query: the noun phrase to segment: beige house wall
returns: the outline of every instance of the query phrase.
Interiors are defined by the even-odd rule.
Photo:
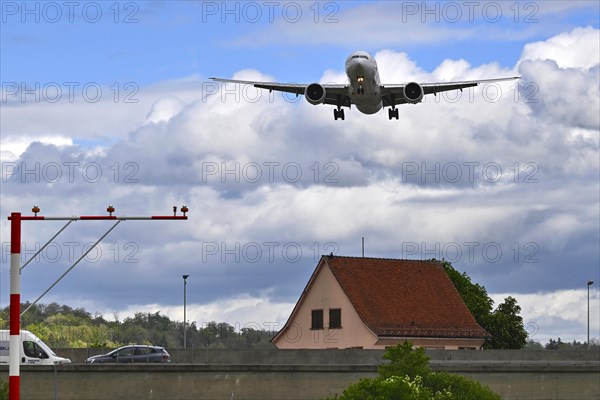
[[[289,349],[308,348],[315,349],[360,347],[368,349],[383,348],[375,345],[377,338],[364,324],[340,286],[327,264],[321,266],[301,303],[297,308],[295,313],[285,329],[273,342],[279,349]],[[329,329],[329,309],[337,309],[341,309],[341,329]],[[312,310],[323,309],[323,330],[311,330]]]

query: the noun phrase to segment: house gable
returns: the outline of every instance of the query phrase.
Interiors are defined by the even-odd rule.
[[[358,347],[367,348],[376,348],[377,336],[367,328],[360,318],[329,267],[323,257],[308,283],[290,317],[281,331],[276,335],[272,341],[280,349],[290,348],[354,348]],[[312,329],[312,315],[315,310],[323,310],[323,329]],[[341,316],[341,328],[330,328],[330,310],[340,310]]]

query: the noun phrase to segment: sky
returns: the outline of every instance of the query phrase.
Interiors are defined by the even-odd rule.
[[[444,258],[485,288],[498,305],[507,295],[517,298],[529,337],[544,344],[550,339],[586,341],[588,279],[596,282],[590,287],[591,337],[600,338],[600,153],[600,9],[597,1],[441,2],[175,2],[1,2],[0,38],[1,220],[0,307],[9,305],[10,212],[28,213],[37,204],[45,216],[99,215],[111,204],[119,216],[171,215],[173,206],[189,206],[189,221],[126,221],[119,225],[40,301],[56,302],[121,320],[138,312],[159,312],[183,321],[183,275],[187,273],[187,317],[199,326],[214,321],[277,331],[284,324],[322,254],[360,256],[363,236],[365,256],[413,259]],[[382,83],[431,82],[521,76],[517,82],[504,82],[427,98],[421,104],[399,106],[399,120],[389,121],[386,112],[366,116],[355,109],[346,110],[346,121],[334,121],[331,106],[312,106],[303,99],[241,86],[215,84],[210,77],[305,83],[345,83],[344,60],[354,50],[369,51],[377,61]],[[22,273],[22,301],[34,301],[111,226],[104,221],[78,221],[67,227]],[[61,228],[63,222],[23,222],[23,263]]]

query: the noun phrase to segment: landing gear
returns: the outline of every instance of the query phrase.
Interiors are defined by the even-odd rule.
[[[337,109],[334,109],[334,120],[338,120],[339,117],[343,121],[345,118],[344,110],[342,108],[342,99],[340,94],[336,95],[336,103]]]
[[[357,90],[357,94],[362,95],[364,95],[364,89],[362,84],[364,81],[364,76],[357,76],[357,81],[358,85]]]
[[[398,109],[396,109],[395,95],[393,94],[392,93],[389,99],[389,104],[391,108],[388,111],[389,120],[392,120],[394,117],[397,121],[399,118]]]

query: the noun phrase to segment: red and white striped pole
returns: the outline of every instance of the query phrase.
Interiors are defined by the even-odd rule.
[[[11,249],[10,272],[10,340],[9,344],[10,348],[9,353],[9,400],[20,400],[20,333],[20,263],[21,231],[21,213],[13,212],[11,215]]]

